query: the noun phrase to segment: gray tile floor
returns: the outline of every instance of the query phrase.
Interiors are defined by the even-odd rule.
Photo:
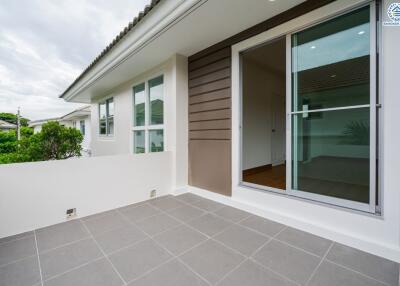
[[[122,285],[137,286],[142,285],[151,286],[161,285],[165,286],[218,285],[222,286],[295,285],[326,286],[343,285],[347,286],[398,285],[399,265],[393,262],[250,214],[191,194],[185,194],[176,197],[168,196],[52,226],[11,237],[0,239],[0,286],[72,285],[105,286]]]

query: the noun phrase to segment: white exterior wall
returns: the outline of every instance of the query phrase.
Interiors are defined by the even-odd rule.
[[[85,134],[81,145],[84,150],[90,150],[91,148],[91,131],[92,133],[91,127],[91,123],[90,116],[86,116],[86,117],[79,119],[76,120],[76,129],[80,131],[81,127],[80,121],[81,122],[83,119],[85,123]]]
[[[0,166],[1,191],[0,206],[1,219],[12,219],[12,224],[1,223],[0,237],[62,221],[66,208],[77,206],[79,214],[84,215],[108,209],[146,198],[148,190],[158,183],[157,188],[172,192],[187,184],[187,73],[184,58],[177,56],[155,69],[132,80],[92,103],[92,112],[93,152],[95,156],[130,153],[132,144],[132,86],[163,70],[165,77],[165,149],[171,151],[152,154],[126,155],[64,161],[57,167],[60,162],[48,162],[6,166]],[[263,216],[369,252],[389,258],[400,262],[400,197],[398,176],[400,163],[400,138],[397,115],[400,104],[398,93],[398,69],[400,62],[398,51],[400,44],[400,27],[384,27],[382,43],[382,101],[380,178],[382,194],[382,216],[376,216],[280,195],[239,186],[239,115],[238,78],[235,72],[235,58],[233,68],[232,85],[233,92],[232,103],[232,198],[188,187],[192,191]],[[268,31],[248,41],[254,41],[272,33],[282,35],[282,26],[299,29],[311,18],[323,19],[327,15],[365,1],[338,0],[330,4]],[[114,136],[110,138],[103,138],[98,135],[98,101],[113,96],[115,108],[114,123]],[[22,173],[27,175],[26,184],[16,178]],[[73,181],[65,178],[70,173]],[[133,187],[139,192],[131,192]]]
[[[398,109],[400,105],[400,98],[398,94],[398,69],[400,62],[398,55],[398,50],[400,46],[400,27],[383,27],[382,42],[382,68],[381,73],[382,85],[381,94],[383,103],[380,141],[381,141],[380,177],[382,197],[382,208],[383,212],[381,216],[362,213],[268,192],[251,189],[240,186],[239,135],[239,112],[240,108],[239,95],[239,64],[237,52],[250,44],[260,43],[266,39],[284,34],[286,30],[296,30],[308,24],[311,19],[322,19],[336,11],[341,11],[363,1],[343,1],[339,0],[247,40],[233,47],[232,106],[232,203],[266,217],[366,251],[400,262],[400,197],[398,176],[400,163],[400,153],[398,147],[400,143],[400,135],[398,131]],[[227,200],[213,194],[213,197],[222,200]]]
[[[150,198],[150,191],[156,189],[158,197],[170,193],[172,184],[171,177],[172,152],[167,152],[149,154],[110,156],[91,158],[81,158],[66,160],[4,165],[0,165],[0,238],[66,221],[66,209],[77,208],[78,218],[145,200]]]
[[[133,151],[133,135],[132,131],[133,113],[132,104],[133,106],[132,91],[134,86],[162,74],[164,75],[164,150],[173,152],[173,163],[174,183],[175,188],[186,187],[188,180],[188,97],[187,58],[179,55],[175,55],[166,62],[146,72],[124,84],[112,90],[106,95],[96,99],[92,102],[91,117],[92,124],[91,127],[92,136],[91,145],[92,156],[98,156],[124,154],[131,154]],[[99,102],[112,97],[114,100],[114,134],[110,136],[99,135]]]
[[[35,134],[39,132],[41,132],[42,126],[43,125],[37,125],[33,127],[33,130]]]

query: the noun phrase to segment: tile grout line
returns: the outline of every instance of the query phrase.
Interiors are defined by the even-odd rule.
[[[341,264],[335,262],[326,258],[325,261],[326,261],[333,264],[337,266],[345,269],[351,272],[353,272],[359,274],[359,275],[379,283],[387,286],[391,286],[391,285],[383,281],[381,281],[377,279],[362,273],[358,271]]]
[[[41,254],[90,238],[92,238],[105,258],[110,262],[114,270],[118,274],[124,285],[138,279],[143,276],[148,274],[165,264],[176,259],[189,269],[190,271],[208,284],[211,285],[205,278],[200,275],[184,262],[180,257],[194,248],[210,240],[214,241],[245,257],[245,259],[220,279],[217,281],[217,285],[230,274],[244,263],[249,260],[279,276],[298,285],[298,283],[275,271],[257,262],[253,257],[262,248],[273,240],[277,241],[311,255],[321,257],[284,241],[279,240],[277,236],[289,227],[283,223],[284,228],[277,233],[272,237],[249,227],[239,224],[244,221],[255,215],[239,209],[241,211],[248,213],[249,215],[236,222],[225,218],[215,213],[225,207],[231,207],[237,209],[235,207],[214,201],[200,196],[201,199],[209,200],[223,206],[211,211],[202,208],[174,197],[170,198],[181,202],[183,206],[179,206],[165,210],[152,205],[149,201],[144,201],[135,206],[130,206],[133,208],[139,207],[144,205],[148,205],[158,213],[139,220],[138,222],[160,214],[164,214],[182,223],[178,225],[167,229],[152,236],[142,230],[132,221],[123,214],[120,208],[109,210],[110,213],[115,212],[125,220],[145,234],[151,240],[173,256],[168,260],[131,281],[126,282],[112,263],[108,256],[123,249],[130,247],[145,240],[146,238],[135,242],[129,245],[116,250],[108,254],[105,253],[95,238],[86,225],[82,218],[77,218],[89,234],[89,236],[46,250]],[[244,228],[269,238],[265,243],[253,252],[250,256],[244,255],[234,249],[215,239],[216,236],[235,225]],[[186,222],[169,214],[169,212],[186,206],[192,207],[203,212],[202,216],[209,214],[214,215],[230,223],[230,226],[213,235],[208,235],[189,225],[191,221],[198,218],[197,217]],[[177,255],[175,255],[154,239],[157,236],[181,226],[185,226],[205,236],[205,240]],[[101,257],[80,265],[62,273],[49,278],[44,281],[43,279],[37,240],[37,231],[33,230],[33,235],[29,235],[0,243],[0,246],[13,242],[29,238],[34,236],[36,249],[36,254],[38,259],[41,282],[34,285],[43,285],[47,281],[81,267],[103,258]],[[352,272],[360,275],[364,277],[388,286],[391,286],[385,282],[381,281],[350,268],[330,260],[326,258],[330,250],[336,242],[331,241],[331,244],[306,283],[308,285],[317,272],[323,262],[326,261]],[[18,260],[1,265],[1,267],[18,262],[22,260],[34,257],[36,255],[32,255]],[[120,227],[116,227],[111,230],[106,231],[101,233],[108,233]],[[108,214],[96,218],[92,218],[87,221],[102,218]]]
[[[273,238],[274,241],[284,244],[287,246],[291,247],[297,250],[305,253],[309,255],[313,256],[317,258],[321,258],[323,256],[320,256],[314,253],[308,251],[299,247],[284,241],[280,240],[276,238]],[[331,242],[333,242],[332,240]]]
[[[105,257],[100,256],[100,257],[95,258],[79,265],[73,267],[60,273],[54,275],[45,279],[44,278],[44,282],[46,282],[54,279],[59,277],[63,275],[71,272],[80,268],[88,265],[95,262],[100,260],[104,258]]]
[[[320,261],[314,270],[311,274],[305,285],[306,286],[308,286],[312,279],[315,275],[325,259],[328,254],[332,248],[334,244],[333,240],[330,245],[322,257]]]
[[[190,270],[197,276],[203,280],[209,285],[211,285],[208,281],[208,280],[203,277],[186,264],[185,262],[181,260],[179,256],[184,254],[186,253],[205,242],[209,239],[207,236],[207,239],[203,241],[184,251],[178,255],[176,255],[170,251],[165,247],[162,245],[151,236],[145,232],[143,231],[144,234],[152,241],[160,247],[165,251],[169,253],[172,257],[168,260],[164,262],[145,273],[130,281],[128,282],[130,283],[139,279],[152,272],[171,261],[175,259],[176,259],[180,262]],[[137,227],[134,222],[130,221],[128,218],[124,217],[128,222],[129,223],[134,226]],[[164,231],[165,232],[175,228],[170,228]],[[176,226],[176,228],[182,225],[183,224]],[[160,234],[164,232],[162,232],[155,235],[155,236]],[[166,212],[162,211],[160,212],[164,213]]]
[[[36,251],[38,263],[40,276],[41,284],[43,286],[43,278],[41,265],[39,253],[37,240],[36,231],[35,229],[34,231],[34,235]]]
[[[296,285],[300,285],[299,283],[284,275],[274,270],[269,267],[264,265],[257,261],[254,257],[259,251],[277,237],[277,236],[288,228],[290,228],[288,226],[284,225],[284,228],[278,232],[274,235],[270,237],[270,239],[252,253],[253,254],[249,257],[249,261],[250,260],[262,268],[269,271],[273,273],[284,280],[288,281]]]
[[[234,225],[241,226],[240,223],[250,217],[253,214],[250,214],[244,218],[239,220],[236,222],[230,221],[214,213],[206,210],[204,214],[199,217],[209,214],[214,215],[230,223],[230,226],[218,232],[211,236],[208,235],[182,221],[181,222],[186,226],[206,236],[208,239],[199,244],[199,245],[206,242],[210,240],[215,242],[230,250],[244,258],[241,262],[230,271],[223,276],[222,278],[217,281],[215,285],[219,283],[246,261],[252,256],[247,257],[238,251],[239,250],[234,249],[220,241],[214,239],[214,237],[228,229]],[[273,238],[262,233],[262,235],[268,239],[267,242],[262,245],[259,249],[260,249],[273,239]],[[195,271],[188,265],[178,257],[179,261],[181,262],[195,273],[199,274]],[[278,235],[288,227],[284,225],[284,227],[278,232],[272,237],[274,237]],[[170,216],[166,211],[160,210],[166,215]],[[221,207],[214,211],[224,208]],[[181,254],[178,256],[182,256],[185,252]],[[198,246],[192,247],[194,248]],[[191,250],[189,249],[187,252]],[[202,277],[201,275],[198,276]]]
[[[271,272],[284,280],[292,283],[296,285],[301,286],[301,284],[299,282],[295,281],[288,277],[262,264],[253,258],[251,256],[250,260],[254,263],[258,265],[260,267],[266,270]]]
[[[216,286],[220,284],[220,283],[224,281],[225,277],[226,278],[232,273],[239,268],[247,261],[249,261],[249,258],[247,257],[245,257],[245,259],[239,263],[239,264],[229,271],[218,280],[214,285]]]
[[[242,254],[236,250],[228,246],[221,242],[214,239],[212,238],[230,227],[226,228],[212,236],[210,236],[200,231],[189,225],[185,222],[182,221],[182,223],[190,228],[199,232],[209,238],[205,241],[212,240],[237,253],[246,258],[239,264],[243,263],[248,259],[254,260],[254,262],[256,262],[252,257],[254,254],[271,241],[282,232],[288,228],[288,226],[283,224],[280,224],[284,227],[274,235],[272,236],[268,236],[264,234],[260,233],[261,234],[265,237],[269,238],[266,243],[265,243],[261,246],[254,252],[253,252],[252,256],[247,257]],[[262,265],[257,262],[257,264],[262,266],[265,269],[267,269],[272,272],[286,280],[290,281],[298,285],[298,283],[283,275],[267,267]],[[240,223],[245,220],[252,216],[252,214],[249,215],[242,219],[237,222],[231,222],[233,227],[233,225],[243,226]],[[227,221],[227,220],[209,211],[205,211],[206,213],[213,214]],[[194,272],[196,273],[191,267],[185,264],[190,269]],[[162,210],[160,210],[164,213],[168,215],[168,213]],[[250,228],[244,227],[249,230],[253,230]],[[219,284],[220,280],[216,282]],[[260,232],[256,231],[254,231],[258,233]],[[182,260],[178,258],[180,261]],[[227,277],[223,277],[223,279],[225,278]],[[205,215],[204,213],[202,216]],[[223,207],[219,208],[220,209]]]
[[[43,254],[47,254],[47,253],[61,248],[64,247],[71,245],[75,243],[81,242],[82,241],[87,240],[91,238],[90,236],[84,236],[86,237],[75,240],[72,241],[55,247],[44,250],[41,252],[39,253],[43,255]]]
[[[0,264],[0,268],[1,268],[17,263],[27,259],[32,258],[36,256],[37,256],[37,254],[33,254],[22,258],[20,258],[16,260],[14,260],[10,262],[5,263],[1,265]]]
[[[127,283],[125,280],[116,268],[109,258],[103,250],[100,245],[97,241],[93,235],[87,227],[85,223],[85,222],[80,219],[80,221],[83,225],[84,227],[89,233],[91,237],[103,255],[110,264],[119,277],[123,283],[123,285],[127,285]]]
[[[243,221],[254,215],[250,213],[250,215],[243,219],[237,222],[229,221],[234,224],[245,228],[267,237],[271,238],[258,249],[249,256],[249,258],[264,268],[269,270],[286,279],[297,284],[298,283],[283,275],[257,262],[253,257],[260,249],[269,243],[273,240],[277,241],[291,247],[308,254],[319,258],[320,256],[286,242],[278,239],[277,236],[286,229],[290,227],[286,225],[276,222],[274,222],[284,226],[284,228],[272,237],[246,226],[239,224]],[[335,263],[327,259],[326,260],[344,268],[359,274],[363,276],[371,279],[377,282],[382,283],[388,286],[391,286],[386,283],[370,277],[352,269],[346,267],[340,264]],[[228,229],[229,227],[210,237],[212,239],[216,241],[214,237]],[[206,211],[206,213],[210,213],[215,215],[223,219],[225,219],[214,212]],[[326,255],[335,242],[331,240],[331,244],[330,246],[325,254]],[[322,258],[319,264],[314,271],[318,269],[324,258]],[[229,247],[222,243],[220,243],[232,250],[233,249]],[[311,278],[315,274],[313,271]],[[220,284],[220,281],[216,282]],[[195,208],[196,206],[191,205]],[[309,283],[309,281],[306,282]]]
[[[196,271],[191,267],[184,261],[179,257],[177,257],[177,260],[181,263],[190,271],[202,280],[207,284],[211,286],[212,285],[211,282],[210,282]],[[196,247],[199,245],[194,246]],[[184,254],[183,252],[182,256]]]
[[[9,243],[14,242],[25,239],[29,238],[34,236],[34,231],[32,231],[32,234],[24,236],[24,237],[15,238],[8,241],[6,241],[0,242],[0,247],[4,245]],[[8,237],[4,237],[1,239],[6,238]]]

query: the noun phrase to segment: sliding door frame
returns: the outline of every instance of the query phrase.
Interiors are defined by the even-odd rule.
[[[287,34],[286,41],[287,82],[286,91],[287,107],[287,123],[290,127],[289,129],[290,137],[287,141],[287,150],[291,150],[287,154],[288,162],[286,171],[289,175],[287,181],[287,191],[288,195],[294,196],[316,201],[372,213],[376,212],[376,136],[376,111],[377,107],[376,102],[377,93],[376,84],[377,79],[376,70],[377,63],[376,60],[376,8],[375,1],[372,1],[367,4],[362,5],[350,10],[346,10],[339,14],[331,17],[333,19],[341,15],[344,15],[354,10],[369,6],[370,16],[370,63],[369,67],[370,81],[370,95],[369,104],[322,109],[305,111],[292,111],[293,88],[292,85],[292,62],[293,58],[292,49],[292,36],[297,33],[319,24],[318,22],[314,24]],[[369,108],[370,124],[369,165],[369,203],[362,203],[355,201],[307,192],[291,188],[293,187],[292,177],[294,176],[293,159],[292,152],[297,152],[297,148],[292,148],[292,136],[293,132],[296,128],[291,126],[293,117],[299,114],[317,112],[332,112],[340,110],[349,110],[359,108]]]
[[[232,130],[238,130],[236,138],[234,138],[235,132],[233,132],[233,146],[232,151],[233,161],[238,163],[232,165],[233,179],[233,186],[238,185],[285,195],[289,197],[297,197],[313,201],[365,212],[376,213],[376,165],[377,151],[376,137],[377,133],[376,126],[377,121],[376,116],[377,110],[376,97],[377,87],[376,89],[377,78],[376,69],[377,65],[376,58],[376,37],[377,33],[376,26],[376,6],[375,1],[353,1],[356,3],[343,5],[335,10],[320,8],[321,12],[314,11],[269,30],[232,46],[232,100],[237,102],[231,106],[238,108],[232,110],[232,119],[237,115],[238,121],[232,120]],[[370,6],[370,97],[370,104],[363,106],[370,108],[370,182],[369,204],[343,199],[320,195],[292,189],[292,116],[299,112],[292,112],[292,46],[291,39],[293,34],[339,16],[361,8],[366,6]],[[248,183],[243,181],[242,166],[242,106],[242,56],[243,52],[265,45],[278,39],[286,36],[286,156],[286,190],[282,190],[271,187]],[[342,109],[349,109],[353,107],[346,107]]]

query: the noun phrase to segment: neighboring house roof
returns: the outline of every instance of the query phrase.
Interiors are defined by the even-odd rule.
[[[3,120],[0,120],[0,129],[16,129],[17,127],[17,125],[13,124]]]
[[[71,120],[82,117],[89,116],[90,116],[90,106],[84,106],[82,107],[77,109],[63,116],[59,117],[44,119],[29,121],[29,126],[31,127],[41,125],[47,122],[52,121],[56,121]]]
[[[111,50],[137,25],[154,7],[163,0],[151,0],[150,4],[145,6],[144,10],[139,13],[138,16],[133,19],[134,20],[127,25],[114,39],[86,68],[70,85],[60,96],[62,98],[84,75],[88,72]]]

